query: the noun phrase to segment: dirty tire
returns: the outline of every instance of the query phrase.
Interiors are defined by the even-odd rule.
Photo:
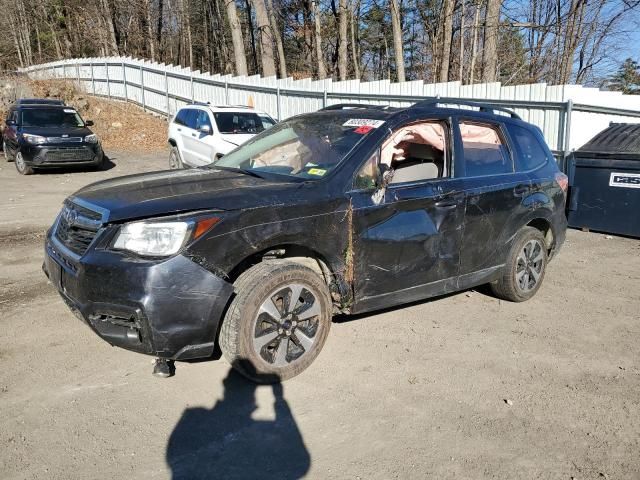
[[[219,338],[221,350],[230,364],[244,376],[257,383],[274,383],[294,377],[307,368],[319,354],[325,342],[331,326],[332,304],[326,283],[314,270],[289,260],[264,261],[242,274],[234,284],[236,294],[230,305],[223,322]],[[292,301],[295,294],[299,297]]]
[[[180,154],[178,148],[174,146],[172,146],[170,151],[169,158],[169,168],[172,169],[180,169],[184,168],[184,165],[180,156]]]
[[[507,258],[502,277],[490,284],[493,292],[497,297],[514,302],[521,302],[532,298],[538,291],[543,281],[548,260],[546,243],[543,234],[538,229],[531,227],[524,227],[515,237]]]
[[[18,172],[23,175],[30,175],[34,173],[34,169],[30,166],[26,165],[21,152],[17,152],[15,156],[15,165]]]

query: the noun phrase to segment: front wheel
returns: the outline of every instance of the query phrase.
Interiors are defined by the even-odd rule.
[[[30,175],[34,173],[34,169],[31,166],[27,165],[25,161],[21,152],[17,152],[15,156],[15,165],[18,172],[23,175]]]
[[[312,269],[291,261],[278,260],[260,263],[241,275],[235,283],[236,294],[224,319],[219,338],[221,350],[234,368],[251,380],[258,383],[274,383],[296,376],[308,367],[319,354],[325,342],[331,326],[332,308],[328,287],[322,278]]]
[[[548,259],[546,242],[543,235],[538,229],[531,227],[524,227],[515,237],[504,268],[502,277],[490,285],[496,296],[514,302],[526,301],[535,295],[541,286],[544,277]]]

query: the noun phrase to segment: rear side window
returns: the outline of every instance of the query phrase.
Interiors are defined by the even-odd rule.
[[[471,122],[459,122],[460,130],[463,144],[466,175],[468,177],[484,176],[508,173],[513,172],[513,164],[505,143],[502,138],[497,127],[486,124]]]
[[[186,125],[186,119],[189,109],[181,109],[176,115],[174,119],[174,123],[180,125]]]
[[[516,167],[517,171],[525,171],[532,170],[546,163],[547,161],[547,152],[542,146],[538,138],[528,129],[515,125],[509,125],[508,128],[512,138],[515,142],[517,150]]]

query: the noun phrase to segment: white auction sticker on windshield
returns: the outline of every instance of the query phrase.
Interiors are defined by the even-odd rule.
[[[76,113],[74,109],[73,109],[66,108],[62,110],[66,113]]]
[[[352,118],[345,122],[342,126],[349,127],[355,127],[368,126],[374,128],[378,128],[386,122],[384,120],[368,119],[364,119]]]

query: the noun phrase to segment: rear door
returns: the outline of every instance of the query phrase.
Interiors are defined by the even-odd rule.
[[[473,283],[474,276],[483,272],[489,274],[492,268],[505,263],[506,249],[513,234],[513,219],[526,213],[526,208],[521,204],[532,188],[528,174],[515,172],[514,166],[515,154],[501,123],[461,117],[457,123],[456,134],[460,139],[462,158],[461,167],[456,174],[463,180],[466,197],[464,232],[460,257],[460,276],[461,288],[467,283]]]
[[[199,161],[197,154],[197,119],[199,110],[192,108],[187,108],[184,119],[184,125],[179,129],[183,147],[183,151],[181,152],[183,161],[192,166],[196,166],[201,164]]]

